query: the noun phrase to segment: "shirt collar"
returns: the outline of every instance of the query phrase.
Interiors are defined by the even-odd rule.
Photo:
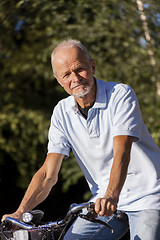
[[[107,104],[107,95],[105,87],[105,83],[101,80],[99,80],[95,78],[96,82],[97,88],[96,100],[92,108],[105,108]],[[69,111],[74,111],[75,113],[79,112],[76,101],[75,100],[73,96],[69,96],[68,98],[67,107],[66,105],[66,109],[67,113]]]
[[[94,103],[93,108],[105,108],[107,103],[107,95],[105,87],[105,83],[101,80],[97,80],[96,78],[97,91],[95,105]]]

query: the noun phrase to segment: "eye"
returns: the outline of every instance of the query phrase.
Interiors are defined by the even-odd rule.
[[[84,68],[79,68],[75,71],[78,73],[79,73],[85,70],[84,69]]]
[[[69,75],[71,74],[67,73],[62,77],[65,78],[69,77]]]
[[[79,68],[78,71],[80,72],[84,70],[83,68]]]

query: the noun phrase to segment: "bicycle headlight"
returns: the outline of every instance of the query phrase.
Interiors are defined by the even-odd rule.
[[[33,217],[33,215],[29,212],[27,212],[22,215],[23,222],[28,223],[32,221]]]

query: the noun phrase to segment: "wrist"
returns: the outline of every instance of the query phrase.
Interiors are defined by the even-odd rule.
[[[25,207],[20,206],[16,211],[16,214],[21,215],[25,212],[27,212],[31,210],[29,209],[28,209]]]
[[[109,199],[113,199],[117,204],[119,200],[119,194],[117,192],[113,192],[107,191],[104,196],[104,198]]]

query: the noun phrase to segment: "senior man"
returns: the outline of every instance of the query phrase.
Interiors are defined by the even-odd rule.
[[[83,219],[77,218],[66,234],[64,240],[70,240],[83,239],[87,240],[92,239],[99,240],[118,239],[128,230],[128,224],[124,221],[120,221],[115,217],[114,213],[117,209],[123,211],[128,215],[131,239],[152,240],[160,240],[160,150],[155,143],[143,122],[137,98],[132,88],[127,85],[113,82],[104,82],[95,78],[95,63],[84,46],[79,41],[73,40],[68,40],[60,43],[53,51],[51,60],[54,74],[58,82],[70,96],[60,101],[54,109],[51,121],[49,132],[48,154],[43,165],[34,176],[20,205],[16,212],[10,215],[8,215],[20,219],[23,212],[31,210],[35,207],[47,197],[51,189],[57,182],[59,172],[63,159],[68,156],[71,148],[82,170],[94,197],[90,200],[95,202],[95,210],[99,218],[111,224],[114,228],[114,234],[111,234],[109,230],[101,225],[89,222]]]

